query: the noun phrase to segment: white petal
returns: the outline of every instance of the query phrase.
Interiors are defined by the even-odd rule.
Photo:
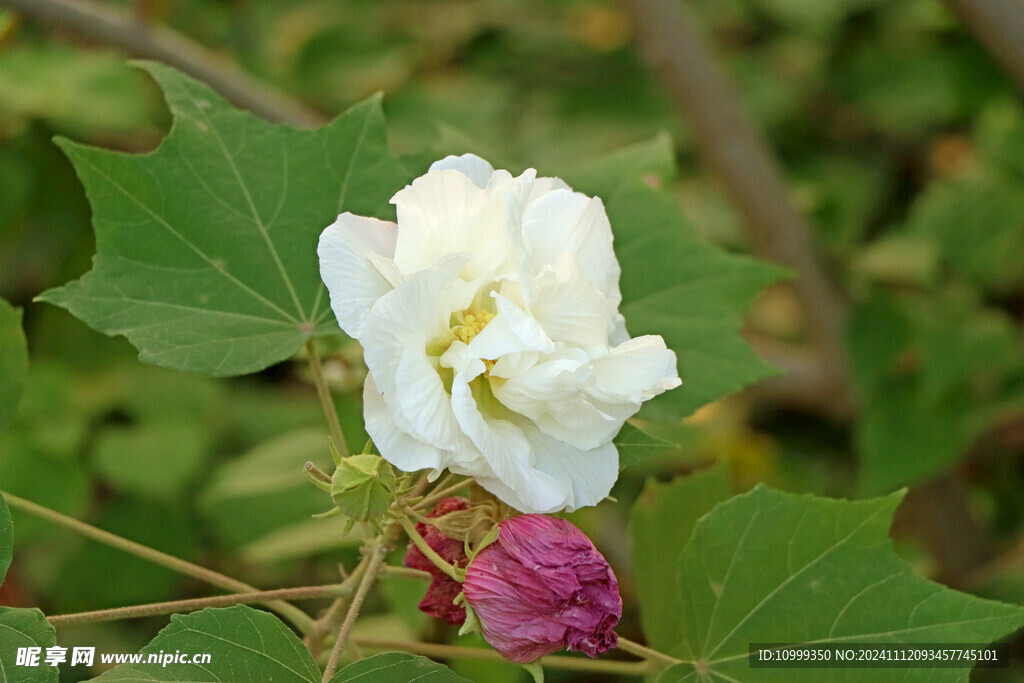
[[[615,314],[615,307],[583,274],[572,252],[563,252],[554,266],[546,266],[537,278],[534,298],[530,305],[530,309],[537,321],[551,339],[586,350],[591,355],[605,354],[608,348],[609,323]]]
[[[586,365],[578,360],[567,358],[555,358],[535,365],[529,369],[509,378],[504,382],[494,384],[494,394],[502,404],[512,411],[536,420],[549,411],[552,406],[575,400],[579,394],[590,373]]]
[[[455,279],[453,273],[464,261],[464,257],[453,257],[442,262],[438,270],[421,271],[378,300],[365,319],[362,340],[365,361],[390,409],[398,414],[397,421],[413,436],[438,448],[449,450],[455,448],[460,429],[451,413],[448,395],[435,365],[438,359],[427,356],[427,344],[451,337],[447,323],[452,310],[459,310],[469,302],[451,298],[458,289],[450,286]]]
[[[490,377],[506,379],[525,372],[535,365],[540,358],[540,353],[533,351],[527,351],[519,353],[513,353],[502,355],[491,369]]]
[[[397,226],[393,223],[357,216],[347,212],[338,216],[337,221],[322,232],[318,246],[321,277],[329,290],[331,306],[343,330],[350,336],[358,339],[366,315],[375,301],[396,285],[392,280],[394,271],[392,261],[395,251]]]
[[[506,229],[505,194],[527,191],[507,174],[494,173],[487,187],[483,190],[461,171],[445,169],[430,172],[395,194],[391,201],[397,206],[399,230],[394,260],[401,271],[410,272],[430,265],[447,254],[464,253],[471,257],[459,275],[466,281],[500,277],[515,270],[514,251]]]
[[[363,395],[364,405],[364,418],[367,432],[384,459],[403,471],[411,472],[423,469],[440,469],[444,464],[442,451],[413,437],[399,428],[394,419],[393,414],[376,387],[372,375],[368,375],[365,382]]]
[[[535,466],[536,470],[562,483],[567,489],[565,509],[570,512],[578,508],[597,504],[608,495],[618,476],[618,454],[615,445],[610,442],[591,450],[581,450],[544,434],[539,430],[524,424],[523,431],[534,447],[536,455]]]
[[[470,387],[464,377],[456,375],[452,389],[452,407],[462,429],[479,451],[493,473],[493,478],[504,485],[503,495],[496,494],[507,503],[525,512],[535,512],[559,509],[565,505],[566,487],[560,482],[533,467],[534,454],[532,446],[519,427],[509,421],[494,417],[485,411],[481,411]],[[486,476],[481,483],[487,488],[487,482],[493,479]]]
[[[627,404],[602,404],[591,399],[586,390],[593,382],[592,369],[589,363],[567,357],[562,357],[539,363],[525,372],[516,375],[503,382],[492,383],[494,395],[509,409],[531,419],[544,434],[583,450],[589,450],[609,442],[619,430],[626,419],[637,411],[639,405]]]
[[[559,178],[555,177],[540,177],[536,179],[530,194],[529,201],[531,202],[543,195],[558,189],[567,190],[571,191],[571,188],[563,181]]]
[[[450,155],[430,165],[429,171],[449,169],[459,171],[469,178],[478,187],[482,189],[486,187],[494,171],[493,167],[486,161],[473,154],[465,154],[460,156]]]
[[[611,403],[632,403],[639,407],[640,403],[681,384],[676,368],[676,357],[673,351],[669,350],[659,335],[645,335],[625,342],[614,349],[606,356],[593,361],[595,383],[588,390],[591,395],[601,401]]]
[[[574,253],[586,278],[617,307],[621,300],[618,284],[621,271],[612,247],[612,232],[601,200],[565,190],[554,190],[529,203],[524,212],[522,226],[525,246],[534,273],[539,273],[545,265],[554,265],[563,251]]]
[[[528,349],[538,351],[542,353],[550,353],[554,351],[554,344],[531,313],[521,308],[509,299],[495,292],[493,296],[498,310],[511,331]]]

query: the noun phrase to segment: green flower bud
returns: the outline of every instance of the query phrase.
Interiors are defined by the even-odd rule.
[[[352,520],[365,522],[379,519],[387,512],[394,498],[397,481],[396,476],[390,465],[377,455],[371,454],[358,454],[342,459],[333,476],[330,491],[332,499],[341,511]]]

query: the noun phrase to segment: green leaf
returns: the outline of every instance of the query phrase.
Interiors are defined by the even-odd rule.
[[[620,471],[635,463],[646,459],[668,454],[679,449],[681,445],[667,439],[647,433],[639,428],[641,421],[631,420],[626,422],[614,440],[619,453],[619,465]]]
[[[124,428],[106,428],[98,435],[94,450],[95,463],[102,476],[117,489],[130,495],[172,500],[193,480],[204,459],[208,444],[208,434],[204,425],[173,420]]]
[[[680,558],[678,579],[684,604],[682,615],[684,637],[678,652],[689,661],[666,670],[659,681],[707,680],[816,682],[822,680],[822,670],[808,669],[765,670],[748,668],[749,643],[770,642],[864,643],[989,642],[1012,632],[1024,624],[1024,609],[953,591],[919,577],[892,551],[887,530],[903,494],[854,502],[783,493],[760,487],[721,504],[699,521]],[[900,669],[900,681],[966,681],[963,669]],[[830,681],[893,681],[891,670],[830,669]],[[705,666],[710,673],[700,677],[692,662]]]
[[[674,167],[672,147],[667,135],[612,155],[608,161],[597,160],[587,165],[587,171],[565,176],[575,189],[603,198],[615,237],[615,251],[622,267],[621,286],[624,301],[620,308],[631,336],[654,334],[663,336],[678,358],[678,369],[684,384],[655,401],[671,408],[674,414],[688,414],[708,403],[777,372],[757,357],[739,333],[744,315],[753,296],[765,286],[783,276],[783,269],[745,257],[728,254],[704,242],[684,216],[674,195],[661,188]]]
[[[0,298],[0,433],[5,429],[16,413],[25,386],[28,370],[28,359],[27,346],[21,323],[21,311]]]
[[[932,183],[911,208],[906,228],[909,234],[929,237],[938,244],[945,260],[980,286],[1006,292],[1015,291],[1024,281],[1024,266],[1018,256],[1024,249],[1024,183],[1014,177],[993,173],[981,173],[954,180]]]
[[[1000,418],[1003,383],[1022,369],[1020,344],[1012,322],[1003,312],[981,308],[946,291],[937,296],[893,298],[877,297],[854,310],[848,334],[853,378],[862,403],[862,417],[856,424],[855,435],[860,459],[859,484],[861,492],[872,496],[941,473],[964,455],[977,437]]]
[[[119,665],[93,680],[99,681],[182,682],[264,683],[271,681],[278,683],[319,683],[321,675],[309,652],[295,634],[273,615],[245,606],[236,606],[228,608],[210,608],[184,615],[173,615],[170,623],[140,652],[145,656],[177,652],[210,654],[210,662],[201,664],[173,664],[147,663]]]
[[[151,107],[143,79],[126,66],[122,55],[111,52],[73,48],[61,42],[52,41],[38,42],[20,41],[0,53],[0,100],[5,103],[4,118],[32,119],[41,118],[60,130],[94,138],[108,138],[112,135],[145,130],[151,119]]]
[[[330,679],[330,683],[345,683],[357,681],[361,683],[393,683],[399,681],[415,681],[419,683],[472,683],[446,667],[421,656],[394,652],[375,655],[350,664],[338,672]]]
[[[309,521],[311,515],[327,511],[334,505],[329,496],[309,483],[303,473],[304,464],[310,460],[325,469],[331,461],[326,430],[310,428],[286,434],[264,443],[218,469],[211,478],[210,483],[200,496],[200,511],[220,541],[231,546],[243,545],[291,525]]]
[[[387,199],[402,184],[397,164],[387,149],[379,96],[358,104],[329,125],[311,132],[270,124],[233,108],[206,86],[161,64],[147,63],[143,67],[159,82],[175,120],[172,129],[158,149],[149,155],[130,155],[58,141],[73,163],[93,207],[97,251],[92,270],[77,281],[44,293],[40,298],[63,307],[99,331],[128,338],[146,362],[220,377],[254,372],[294,355],[311,335],[339,333],[317,266],[316,245],[319,233],[343,211],[379,216],[387,207]]]
[[[46,648],[56,645],[56,632],[39,609],[0,607],[0,683],[56,683],[58,679],[58,668],[46,665],[44,661]],[[40,666],[30,667],[17,665],[17,649],[26,647],[40,647]]]
[[[0,495],[0,586],[2,584],[13,558],[13,523],[10,511],[2,495]]]
[[[649,644],[657,650],[667,651],[682,640],[682,599],[677,589],[677,555],[665,549],[682,548],[690,537],[697,520],[731,495],[727,463],[720,464],[665,485],[650,479],[631,510],[629,528],[635,584],[641,608],[641,622]]]

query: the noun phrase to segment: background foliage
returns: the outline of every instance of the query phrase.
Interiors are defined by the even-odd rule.
[[[678,348],[685,387],[657,402],[619,436],[627,468],[613,493],[620,502],[573,515],[617,570],[629,608],[621,632],[636,639],[673,616],[635,610],[654,581],[676,581],[676,567],[661,567],[636,526],[647,505],[690,521],[666,531],[685,541],[697,519],[724,497],[764,481],[783,491],[853,498],[884,495],[909,485],[892,527],[897,550],[917,573],[963,591],[1023,603],[1024,375],[1020,329],[1024,308],[1024,112],[1012,83],[937,0],[696,0],[690,4],[760,129],[783,164],[792,202],[811,220],[826,268],[851,308],[845,348],[849,372],[843,386],[818,383],[806,315],[786,280],[756,296],[744,329],[763,359],[739,344],[740,313],[757,291],[782,273],[747,256],[754,248],[743,221],[697,156],[696,141],[632,46],[630,15],[616,2],[516,0],[423,2],[387,1],[158,0],[126,6],[196,39],[330,117],[382,90],[389,145],[409,171],[392,173],[399,185],[442,152],[472,150],[509,169],[531,166],[604,198],[614,224],[627,302],[660,293],[653,305],[623,309],[632,333],[659,332]],[[85,191],[52,136],[132,153],[154,150],[171,124],[158,87],[114,49],[3,14],[0,60],[0,297],[21,308],[32,362],[19,410],[0,437],[0,488],[182,557],[207,563],[259,586],[336,581],[336,563],[353,564],[357,550],[336,545],[309,519],[325,502],[301,477],[302,462],[324,462],[322,418],[303,363],[284,362],[247,377],[224,381],[143,365],[125,339],[103,337],[57,307],[33,302],[42,292],[83,276],[104,237],[94,238]],[[15,512],[15,558],[0,589],[0,605],[42,608],[49,614],[197,595],[200,585]],[[390,584],[372,599],[360,635],[452,638],[408,608],[420,585]],[[359,348],[340,336],[321,340],[349,441],[362,447],[359,391],[364,373]],[[166,618],[68,628],[60,642],[130,652],[150,642]],[[453,668],[471,680],[521,680],[519,668],[457,661]],[[698,494],[667,495],[670,479],[720,460]],[[22,355],[0,355],[0,396],[17,391]],[[301,326],[264,355],[262,368],[301,349]],[[772,375],[771,362],[790,373],[675,419],[756,379]],[[1009,671],[976,671],[975,680],[1024,680],[1024,664]],[[0,307],[0,342],[17,326],[18,312]],[[361,194],[359,213],[377,213],[382,199]],[[208,147],[180,153],[202,167]],[[75,156],[111,156],[63,143]],[[627,512],[637,499],[630,552]],[[701,624],[665,624],[682,635]],[[65,672],[66,681],[88,676],[82,669]],[[643,240],[658,239],[653,261]]]

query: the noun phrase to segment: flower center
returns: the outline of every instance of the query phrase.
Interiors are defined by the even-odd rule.
[[[462,324],[452,327],[452,332],[457,339],[468,345],[486,326],[494,317],[494,314],[484,310],[477,310],[467,309],[462,316]]]

